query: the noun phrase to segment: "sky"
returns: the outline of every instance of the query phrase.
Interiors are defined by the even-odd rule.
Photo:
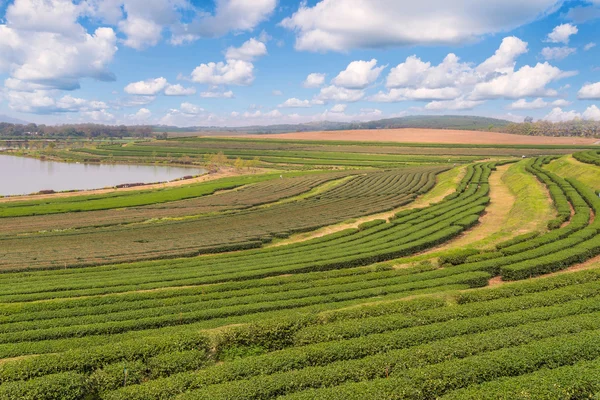
[[[155,124],[175,126],[240,126],[323,121],[362,121],[411,115],[465,114],[502,118],[520,122],[527,116],[556,122],[578,118],[600,121],[600,0],[419,0],[48,0],[0,0],[0,114],[34,123],[56,124],[89,122],[109,124]]]

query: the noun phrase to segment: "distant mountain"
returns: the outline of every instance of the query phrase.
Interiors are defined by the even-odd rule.
[[[228,127],[204,126],[183,127],[163,126],[155,126],[153,131],[162,132],[222,132],[266,134],[291,132],[339,130],[378,129],[407,128],[444,129],[469,130],[488,130],[506,126],[512,122],[506,120],[484,117],[447,115],[445,116],[411,116],[363,122],[337,122],[325,121],[300,124],[286,124],[262,126]]]
[[[4,115],[0,114],[0,123],[6,123],[17,124],[26,125],[29,123],[28,122],[18,119],[14,118]]]

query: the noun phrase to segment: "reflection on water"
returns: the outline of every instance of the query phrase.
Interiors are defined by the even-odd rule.
[[[0,195],[10,195],[34,193],[43,190],[52,190],[56,191],[94,189],[129,183],[147,183],[168,181],[188,175],[196,175],[206,172],[199,168],[188,168],[164,166],[116,165],[103,165],[54,162],[0,154]]]

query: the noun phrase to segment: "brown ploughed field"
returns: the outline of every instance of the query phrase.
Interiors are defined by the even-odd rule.
[[[245,135],[241,137],[247,138],[309,140],[329,140],[362,141],[420,143],[459,144],[493,144],[538,145],[542,144],[555,145],[591,145],[598,141],[594,138],[526,136],[493,132],[470,131],[462,130],[418,129],[401,129],[355,130],[343,131],[328,131],[300,132],[277,134]],[[224,132],[223,136],[232,136]]]

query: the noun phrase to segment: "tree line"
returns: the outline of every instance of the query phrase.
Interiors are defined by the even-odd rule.
[[[0,122],[0,137],[7,138],[33,138],[37,137],[48,138],[112,138],[135,137],[145,138],[155,135],[151,126],[145,126],[139,125],[135,126],[117,125],[119,126],[95,124],[72,124],[52,126],[48,125],[29,124],[25,125]]]
[[[533,122],[533,118],[527,117],[523,123],[512,123],[502,127],[494,129],[498,131],[507,133],[531,136],[556,136],[579,137],[600,137],[600,121],[583,120],[579,119],[562,122],[552,122],[541,120]]]

